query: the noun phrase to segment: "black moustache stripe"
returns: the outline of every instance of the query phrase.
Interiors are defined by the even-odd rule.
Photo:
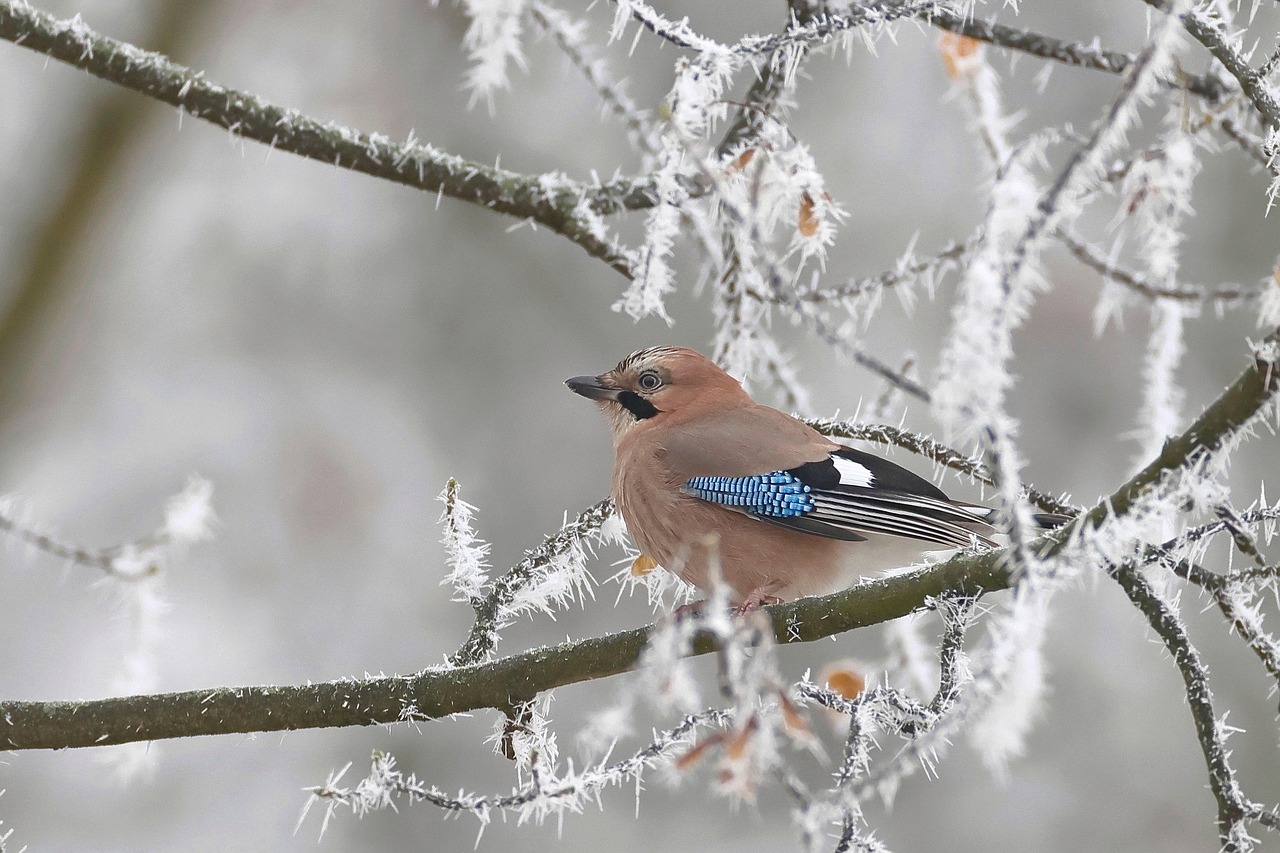
[[[621,391],[618,396],[618,402],[631,413],[638,421],[650,418],[658,414],[659,410],[646,399],[631,391]]]

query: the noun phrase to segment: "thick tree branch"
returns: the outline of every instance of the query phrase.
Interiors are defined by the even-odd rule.
[[[15,0],[0,0],[0,37],[73,66],[100,78],[175,106],[196,117],[229,130],[234,135],[266,144],[270,147],[419,189],[476,204],[520,219],[528,219],[567,238],[626,277],[631,275],[631,263],[625,251],[604,235],[596,213],[595,189],[575,183],[560,175],[529,176],[471,162],[413,139],[398,144],[381,135],[321,122],[292,109],[283,108],[247,92],[230,89],[204,79],[203,75],[165,57],[94,32],[78,18],[63,21]],[[617,209],[618,200],[606,197],[600,204]]]
[[[0,701],[0,749],[60,749],[204,735],[378,724],[433,718],[485,708],[506,708],[548,689],[619,674],[633,667],[652,629],[645,628],[537,649],[488,663],[429,669],[415,675],[339,681],[305,685],[226,688],[79,702]],[[956,592],[974,594],[1006,588],[1010,582],[998,552],[964,553],[914,573],[869,581],[842,592],[768,608],[778,642],[807,642],[907,615],[925,606],[928,598]],[[1252,364],[1180,435],[1169,440],[1155,460],[1103,502],[1050,536],[1044,549],[1051,555],[1077,528],[1100,526],[1110,515],[1122,515],[1168,472],[1191,465],[1237,436],[1273,398],[1280,385],[1280,332],[1277,328],[1258,345]],[[696,647],[696,655],[713,650],[705,641]]]
[[[0,702],[0,749],[15,750],[98,746],[191,736],[379,724],[428,719],[487,708],[504,708],[549,689],[618,674],[633,667],[651,632],[650,626],[601,637],[541,648],[488,663],[452,668],[429,669],[415,675],[343,680],[308,685],[239,687],[77,702]],[[809,642],[909,614],[923,607],[926,599],[954,592],[979,593],[1008,585],[994,551],[979,555],[968,553],[911,574],[868,581],[843,592],[769,608],[777,642]],[[697,643],[696,655],[714,651],[708,640]]]

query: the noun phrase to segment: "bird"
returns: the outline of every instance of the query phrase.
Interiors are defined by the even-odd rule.
[[[833,441],[796,417],[754,401],[738,381],[696,350],[677,346],[657,346],[632,352],[606,373],[573,377],[564,381],[572,391],[595,402],[609,420],[614,452],[611,492],[616,507],[641,553],[708,594],[718,578],[728,587],[734,609],[743,612],[805,596],[838,591],[862,577],[913,564],[927,551],[997,546],[1000,537],[993,508],[953,500],[931,482],[886,459]]]

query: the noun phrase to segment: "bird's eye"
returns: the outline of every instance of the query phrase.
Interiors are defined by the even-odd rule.
[[[647,370],[640,374],[638,380],[638,384],[641,390],[649,392],[656,390],[661,384],[661,380],[659,376],[655,371]]]

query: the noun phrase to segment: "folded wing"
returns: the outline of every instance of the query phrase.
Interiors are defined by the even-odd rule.
[[[851,448],[839,447],[822,459],[787,469],[743,476],[696,476],[687,480],[682,491],[697,498],[731,508],[761,520],[811,534],[848,541],[862,541],[872,534],[885,534],[914,539],[948,548],[995,544],[990,537],[997,531],[985,520],[991,509],[952,502],[942,491],[928,481],[891,462]]]

